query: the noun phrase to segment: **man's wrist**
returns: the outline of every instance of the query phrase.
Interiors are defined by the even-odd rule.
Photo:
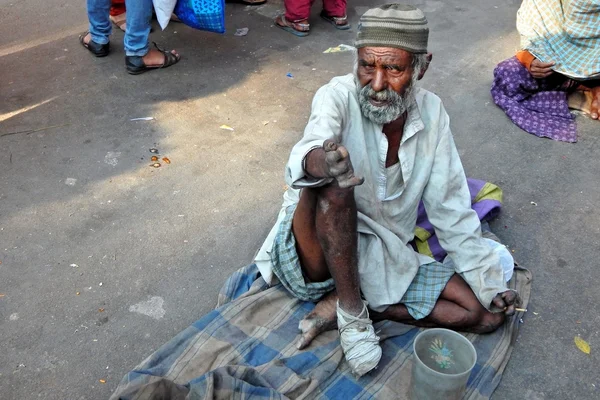
[[[316,171],[315,164],[319,164],[312,158],[320,156],[315,152],[324,152],[323,147],[321,146],[315,146],[310,149],[305,155],[302,160],[302,167],[305,175],[316,180],[326,178],[325,174],[321,173],[321,171]]]

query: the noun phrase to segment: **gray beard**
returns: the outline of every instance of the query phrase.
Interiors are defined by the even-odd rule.
[[[409,106],[414,86],[412,81],[409,87],[406,88],[405,92],[401,95],[390,89],[386,89],[380,92],[375,92],[369,84],[363,87],[359,93],[359,102],[363,115],[375,124],[384,125],[393,121],[399,118],[405,113]],[[381,107],[373,105],[370,101],[371,98],[380,101],[389,101],[387,105]]]

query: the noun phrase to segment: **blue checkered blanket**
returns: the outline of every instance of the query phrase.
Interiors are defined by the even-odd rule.
[[[300,351],[294,346],[298,336],[298,323],[315,305],[292,298],[281,284],[269,287],[261,277],[255,265],[250,265],[239,270],[228,279],[219,296],[218,307],[172,339],[125,376],[111,398],[127,400],[142,399],[284,399],[288,398],[351,399],[407,399],[411,373],[413,340],[421,329],[387,321],[375,324],[375,328],[382,340],[383,356],[377,369],[357,380],[352,375],[340,349],[338,331],[330,331],[318,336],[307,349]],[[488,399],[499,383],[516,339],[521,315],[516,315],[495,333],[486,335],[466,334],[467,338],[473,342],[478,354],[477,363],[469,379],[465,399]],[[529,271],[517,268],[509,286],[519,291],[526,307],[529,299],[531,276]]]

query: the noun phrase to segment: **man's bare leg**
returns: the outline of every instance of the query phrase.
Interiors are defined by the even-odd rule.
[[[455,330],[479,333],[490,333],[502,325],[505,319],[504,313],[491,313],[483,307],[471,289],[461,277],[455,274],[447,283],[431,313],[425,318],[421,320],[415,320],[409,313],[405,305],[400,304],[391,306],[382,313],[370,312],[374,320],[390,320],[425,327],[441,327]]]
[[[380,313],[370,310],[370,316],[374,321],[389,320],[422,327],[442,327],[455,330],[479,333],[486,333],[493,332],[502,325],[505,319],[505,313],[491,313],[482,306],[470,288],[459,275],[454,275],[449,281],[429,316],[421,320],[415,320],[408,311],[405,305],[399,304],[388,307],[385,311]],[[303,346],[307,346],[313,338],[325,331],[335,329],[335,307],[331,305],[336,302],[336,294],[332,293],[320,302],[313,312],[307,316],[306,320],[316,319],[315,323],[307,324],[302,339]],[[515,292],[507,291],[506,296],[517,296]],[[518,303],[517,298],[510,298],[511,303]]]
[[[357,258],[357,214],[353,188],[341,188],[334,184],[318,188],[303,188],[292,222],[292,231],[296,240],[296,246],[304,274],[312,281],[322,281],[332,277],[336,287],[336,294],[327,295],[299,325],[303,333],[298,345],[299,349],[305,347],[318,333],[334,328],[337,314],[341,313],[351,320],[357,319],[368,320],[368,314],[361,298]],[[376,367],[382,352],[369,320],[365,335],[372,331],[371,337],[359,340],[367,343],[361,345],[366,351],[360,351],[352,346],[352,333],[341,332],[341,339],[345,354],[354,372],[361,375]],[[336,303],[339,299],[339,309]]]

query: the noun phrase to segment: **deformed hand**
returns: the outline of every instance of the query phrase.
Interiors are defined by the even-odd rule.
[[[521,306],[521,299],[518,293],[514,290],[508,290],[498,294],[494,297],[492,301],[492,305],[496,307],[500,310],[504,310],[505,316],[512,316],[516,312],[515,308]]]
[[[540,59],[535,58],[531,63],[529,71],[534,78],[539,79],[545,78],[553,74],[555,72],[550,68],[556,64],[554,62],[544,63],[539,60]]]
[[[355,186],[360,185],[364,182],[364,178],[358,177],[355,176],[348,151],[344,146],[339,145],[333,141],[328,139],[323,144],[323,148],[325,152],[326,171],[325,171],[328,176],[336,180],[340,188],[349,188]]]

